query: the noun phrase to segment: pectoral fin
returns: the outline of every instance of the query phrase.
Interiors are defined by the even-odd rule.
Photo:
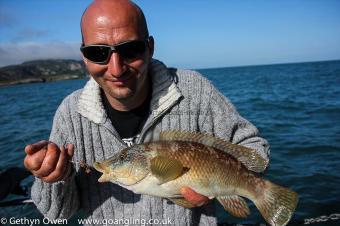
[[[231,196],[229,196],[217,197],[218,202],[219,201],[226,211],[227,211],[232,215],[237,217],[246,218],[250,213],[250,211],[247,204],[245,200],[239,196],[235,195]]]
[[[160,182],[160,184],[162,184],[175,179],[183,174],[184,169],[182,163],[177,160],[162,156],[158,156],[151,159],[151,172]]]
[[[176,204],[183,207],[188,208],[194,208],[195,206],[183,198],[170,198],[171,201]]]

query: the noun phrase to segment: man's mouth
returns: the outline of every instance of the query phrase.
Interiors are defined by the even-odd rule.
[[[117,86],[121,86],[125,85],[128,81],[132,79],[135,76],[132,74],[128,74],[117,78],[116,77],[111,79],[105,79],[108,81],[111,83],[112,83]]]

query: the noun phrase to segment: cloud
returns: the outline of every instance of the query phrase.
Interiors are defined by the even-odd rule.
[[[46,30],[38,30],[31,28],[25,28],[19,31],[18,31],[14,38],[11,40],[14,42],[20,42],[24,41],[33,40],[37,38],[41,38],[41,36],[48,36],[50,32]]]
[[[0,66],[12,65],[13,64],[18,64],[26,61],[44,59],[72,59],[81,60],[81,54],[79,49],[80,45],[79,43],[50,42],[48,43],[24,42],[19,43],[0,43]]]

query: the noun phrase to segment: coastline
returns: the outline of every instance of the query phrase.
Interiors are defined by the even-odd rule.
[[[78,75],[60,75],[58,76],[48,77],[30,78],[20,79],[16,80],[0,81],[0,87],[10,86],[15,85],[25,84],[36,83],[45,83],[57,81],[66,80],[74,80],[86,78],[86,75],[82,76]]]
[[[64,59],[49,59],[47,60],[38,60],[26,62],[16,65],[11,65],[0,68],[0,87],[13,85],[33,83],[41,83],[57,81],[62,80],[68,80],[86,78],[87,76],[87,72],[83,61],[70,60]]]

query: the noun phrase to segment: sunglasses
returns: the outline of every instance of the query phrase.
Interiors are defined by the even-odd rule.
[[[99,64],[104,64],[108,63],[113,52],[117,53],[122,57],[124,61],[130,62],[141,57],[145,53],[147,44],[150,38],[143,40],[136,40],[124,42],[116,45],[82,45],[80,50],[85,58],[94,63]]]

